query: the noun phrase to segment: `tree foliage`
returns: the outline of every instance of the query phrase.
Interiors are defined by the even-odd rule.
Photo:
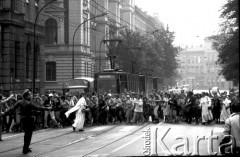
[[[222,8],[222,12],[221,16],[224,20],[223,24],[221,26],[221,32],[220,34],[216,36],[212,36],[212,39],[215,39],[216,42],[214,42],[213,46],[219,53],[219,58],[217,62],[217,63],[221,65],[222,69],[220,72],[227,80],[232,81],[237,81],[238,83],[239,77],[239,15],[238,4],[238,0],[228,0],[228,1]]]
[[[178,50],[174,47],[172,43],[174,39],[174,34],[168,30],[162,29],[152,35],[150,34],[144,34],[144,35],[139,32],[129,30],[125,29],[119,33],[123,42],[119,46],[117,54],[118,62],[120,69],[124,71],[143,74],[151,76],[157,76],[166,79],[176,76],[175,71],[177,67],[176,57]]]

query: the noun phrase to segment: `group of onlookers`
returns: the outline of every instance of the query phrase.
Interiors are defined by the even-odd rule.
[[[239,93],[230,93],[228,96],[226,92],[222,93],[214,92],[195,94],[191,91],[187,92],[181,91],[181,93],[165,92],[157,92],[153,90],[151,94],[139,94],[127,92],[120,94],[107,93],[103,94],[91,93],[86,94],[87,109],[85,112],[86,122],[90,125],[97,124],[120,123],[124,122],[129,124],[134,123],[142,123],[147,121],[154,122],[158,122],[162,119],[164,122],[175,123],[182,121],[189,123],[195,121],[198,125],[199,121],[203,124],[208,124],[213,121],[217,123],[224,123],[226,119],[230,116],[231,104],[234,103],[239,102]],[[81,96],[81,94],[70,95],[69,93],[62,95],[58,94],[54,91],[41,96],[37,94],[33,97],[32,101],[39,106],[52,107],[52,111],[34,111],[36,128],[37,129],[52,127],[63,127],[71,125],[73,122],[75,114],[71,114],[70,117],[66,118],[65,113],[70,109],[75,106]],[[7,116],[2,116],[3,121],[2,126],[2,130],[7,132],[11,131],[21,131],[20,118],[21,114],[18,109],[15,112]],[[15,98],[10,100],[0,107],[1,111],[5,111],[17,101],[22,99],[20,94]],[[14,125],[11,124],[14,120]]]
[[[239,120],[239,92],[221,93],[219,91],[214,91],[204,92],[200,94],[195,94],[191,91],[186,92],[182,89],[181,93],[165,92],[157,92],[154,90],[149,94],[144,93],[139,94],[128,92],[117,94],[110,93],[98,94],[96,92],[90,93],[77,93],[73,95],[67,93],[63,95],[58,94],[54,91],[48,92],[44,95],[40,96],[36,94],[28,100],[33,104],[38,105],[41,110],[33,110],[34,120],[35,129],[39,129],[51,127],[59,128],[72,125],[74,130],[74,131],[79,124],[79,131],[83,131],[84,122],[93,125],[114,123],[116,124],[121,123],[132,124],[136,123],[153,122],[159,123],[162,119],[163,122],[176,123],[184,121],[190,124],[194,121],[196,123],[208,124],[212,122],[217,123],[226,123],[224,134],[236,134],[240,139],[239,130],[229,129],[230,126],[239,129],[240,121],[238,125],[236,118],[232,118],[237,115]],[[24,108],[11,107],[16,104],[22,106],[15,102],[20,102],[26,105],[28,101],[21,101],[24,97],[20,94],[5,98],[0,94],[0,141],[2,140],[1,135],[3,131],[22,131],[21,118],[22,117],[20,110],[25,112]],[[12,112],[8,112],[8,108],[15,108]],[[231,125],[230,118],[235,124]],[[237,144],[240,144],[238,139]]]

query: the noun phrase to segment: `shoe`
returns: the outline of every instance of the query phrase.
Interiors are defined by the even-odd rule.
[[[26,154],[33,151],[31,149],[31,148],[26,149],[28,150],[22,150],[24,151],[21,153]]]
[[[74,126],[73,129],[74,132],[76,130]]]
[[[26,151],[31,152],[32,152],[32,148],[30,148]]]
[[[3,141],[1,138],[0,141]]]
[[[84,131],[84,129],[79,129],[79,131]]]

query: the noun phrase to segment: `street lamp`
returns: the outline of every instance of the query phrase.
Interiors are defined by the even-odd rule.
[[[102,44],[104,41],[105,37],[111,33],[113,32],[109,31],[106,35],[104,35],[100,43],[100,47],[99,60],[99,71],[101,71],[101,48]],[[116,31],[127,27],[128,26],[124,26],[120,27],[118,27],[114,30]]]
[[[32,87],[32,91],[34,95],[35,93],[35,86],[36,70],[36,40],[35,42],[36,34],[36,23],[39,15],[43,9],[51,3],[57,0],[51,0],[51,1],[45,4],[38,12],[35,19],[34,24],[34,31],[33,35],[34,39],[33,38],[34,42],[33,40],[34,45],[33,48],[34,46],[33,57],[33,74]]]
[[[119,47],[119,43],[123,42],[122,41],[121,39],[111,39],[107,40],[103,40],[104,44],[105,44],[107,45],[109,50],[109,54],[108,56],[110,60],[111,69],[115,70],[115,66],[116,58],[117,57],[116,54],[113,54],[114,50],[113,50],[112,46],[115,48],[116,47],[116,51],[117,51]],[[114,44],[115,42],[115,46],[114,46],[111,44]]]
[[[73,36],[73,41],[72,56],[72,78],[73,80],[75,76],[74,75],[74,62],[75,58],[74,55],[75,57],[74,50],[74,41],[77,30],[86,22],[91,20],[95,18],[104,16],[108,14],[109,13],[105,12],[99,15],[97,15],[91,18],[86,20],[79,25],[76,29]]]

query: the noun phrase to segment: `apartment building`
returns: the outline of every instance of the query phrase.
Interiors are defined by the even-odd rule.
[[[228,89],[233,87],[232,81],[226,81],[226,80],[222,75],[218,75],[221,68],[220,66],[216,64],[216,62],[218,58],[218,52],[212,48],[212,44],[213,42],[210,38],[205,38],[204,41],[204,45],[200,45],[199,47],[194,47],[186,48],[180,52],[178,57],[179,63],[179,68],[178,70],[180,77],[177,82],[178,82],[178,86],[180,86],[188,84],[192,85],[194,89],[205,90],[214,87],[219,87],[221,91],[222,90],[228,90]]]

